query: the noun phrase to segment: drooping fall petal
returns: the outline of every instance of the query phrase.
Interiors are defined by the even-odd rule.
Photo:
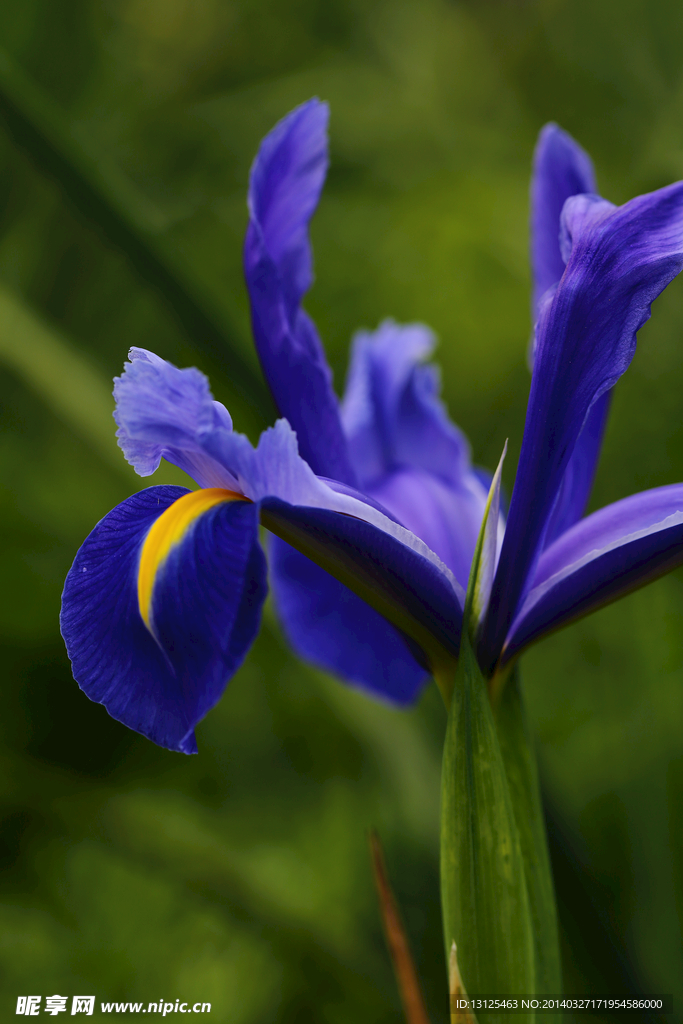
[[[266,594],[265,563],[259,546],[257,507],[228,492],[187,492],[183,487],[152,487],[129,498],[109,513],[84,542],[65,581],[60,624],[77,682],[91,699],[105,705],[111,716],[163,746],[187,753],[197,752],[193,728],[221,696],[230,677],[240,665],[258,630],[261,607]],[[144,560],[145,544],[156,526],[158,545]]]

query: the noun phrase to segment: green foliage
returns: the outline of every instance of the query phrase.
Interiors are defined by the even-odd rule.
[[[438,695],[430,689],[415,713],[392,713],[299,664],[289,655],[270,613],[262,637],[220,706],[199,729],[200,757],[177,758],[129,734],[76,690],[56,627],[62,581],[77,547],[99,517],[143,482],[130,473],[107,438],[109,384],[131,344],[144,345],[177,363],[204,368],[239,428],[254,437],[273,415],[258,380],[240,266],[248,168],[260,138],[290,107],[316,93],[332,103],[332,165],[325,197],[314,222],[317,281],[307,306],[320,326],[340,389],[352,331],[387,316],[430,323],[440,336],[446,403],[472,441],[476,462],[494,468],[506,436],[511,443],[504,474],[509,494],[519,448],[528,386],[525,352],[529,331],[526,217],[529,162],[536,131],[552,117],[594,153],[602,192],[615,202],[683,176],[682,9],[674,3],[546,0],[406,0],[368,4],[345,0],[8,0],[0,6],[0,36],[8,59],[0,68],[0,360],[3,580],[0,619],[3,667],[0,949],[3,1007],[25,992],[96,992],[100,998],[154,1000],[196,991],[214,1002],[213,1021],[398,1021],[400,1012],[380,934],[363,831],[378,826],[435,1021],[447,1019],[437,874],[438,759],[444,726]],[[545,642],[524,657],[525,696],[549,804],[567,991],[671,990],[682,999],[683,843],[683,590],[677,573]],[[683,292],[679,281],[658,301],[631,369],[618,388],[593,500],[594,508],[641,488],[682,480]]]
[[[466,992],[471,996],[522,995],[539,991],[536,977],[534,929],[521,844],[486,682],[480,672],[467,633],[464,634],[452,696],[444,749],[442,783],[441,886],[446,954],[456,942],[459,966]],[[508,1019],[508,1013],[477,1013],[478,1021],[500,1024]],[[520,1014],[521,1021],[534,1023],[535,1013]]]
[[[515,670],[507,681],[494,709],[495,725],[520,844],[524,868],[534,946],[535,974],[535,992],[555,995],[563,991],[556,906],[533,741],[526,723],[518,674]]]

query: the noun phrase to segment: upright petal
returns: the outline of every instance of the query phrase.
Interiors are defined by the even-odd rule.
[[[480,479],[471,472],[458,484],[449,484],[442,478],[417,468],[402,468],[388,474],[368,489],[368,494],[399,519],[402,525],[423,541],[451,571],[464,591],[467,586],[471,562],[481,524],[487,496],[487,491]]]
[[[288,639],[299,656],[338,676],[344,681],[400,706],[413,702],[427,677],[425,668],[416,661],[400,632],[368,604],[318,565],[276,536],[272,536],[268,547],[270,579],[278,615]]]
[[[565,201],[573,195],[596,192],[594,169],[589,156],[570,135],[551,122],[541,130],[534,156],[531,189],[531,257],[533,280],[533,303],[534,319],[538,316],[541,296],[561,279],[566,263],[560,245],[560,218]],[[575,523],[583,515],[592,487],[611,397],[609,391],[595,403],[580,434],[566,471],[544,541],[546,545]]]
[[[544,552],[538,563],[529,592],[511,627],[503,657],[506,661],[535,639],[620,597],[660,576],[683,563],[683,484],[675,484],[636,494],[606,507],[587,517],[566,532]]]
[[[590,195],[568,199],[563,212],[564,248],[570,259],[552,300],[545,306],[539,323],[537,349],[519,467],[481,650],[482,663],[491,670],[533,572],[565,470],[592,404],[611,387],[631,363],[637,331],[649,317],[651,302],[683,267],[683,182],[634,199],[618,209]]]
[[[250,215],[244,250],[245,276],[250,299],[253,330],[259,359],[279,412],[289,421],[297,434],[301,454],[316,473],[352,484],[356,481],[349,462],[330,371],[315,326],[300,304],[312,281],[312,259],[308,233],[309,222],[318,202],[327,169],[327,106],[315,98],[297,108],[275,126],[262,143],[251,172],[248,202]]]
[[[548,521],[543,544],[545,549],[583,516],[593,484],[612,396],[611,389],[602,394],[591,407],[582,428],[562,479],[556,501]]]
[[[354,336],[348,379],[342,406],[342,419],[354,468],[365,487],[397,468],[409,466],[425,470],[449,482],[459,483],[470,468],[469,444],[461,431],[451,422],[439,396],[440,384],[437,368],[422,362],[434,351],[435,339],[430,329],[421,324],[400,325],[386,319],[375,332],[361,331]]]
[[[562,257],[559,241],[561,213],[566,200],[576,194],[597,192],[591,159],[572,137],[555,124],[549,123],[541,130],[534,155],[531,188],[531,258],[533,278],[533,308],[535,317],[540,298],[545,291],[561,279],[566,262]]]
[[[187,753],[196,752],[194,726],[219,699],[230,677],[239,667],[256,634],[266,590],[264,558],[258,544],[258,511],[252,503],[228,498],[201,502],[205,492],[190,492],[178,487],[152,487],[129,498],[102,520],[83,544],[67,577],[62,600],[61,627],[78,684],[91,699],[104,704],[111,716],[163,746]],[[140,584],[141,553],[149,535],[165,516],[171,516],[173,529],[158,549],[148,594]],[[174,512],[181,502],[195,502],[192,514],[179,517]]]
[[[464,589],[467,584],[470,564],[486,501],[487,489],[471,466],[468,441],[451,421],[439,396],[440,384],[437,368],[421,362],[432,353],[435,342],[432,332],[421,324],[399,325],[387,319],[375,332],[359,332],[354,339],[348,382],[342,406],[342,417],[353,464],[367,494],[380,502],[442,559]]]

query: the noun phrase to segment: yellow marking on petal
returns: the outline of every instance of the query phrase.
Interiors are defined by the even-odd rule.
[[[165,510],[151,527],[142,546],[138,569],[138,600],[140,614],[147,627],[151,631],[150,617],[152,594],[157,571],[173,547],[182,541],[188,530],[201,515],[216,505],[225,502],[239,501],[250,502],[245,496],[231,490],[220,488],[205,488],[183,495]]]

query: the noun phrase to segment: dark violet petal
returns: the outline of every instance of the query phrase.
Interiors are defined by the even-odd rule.
[[[365,488],[392,470],[407,466],[422,469],[458,486],[471,471],[468,443],[461,431],[449,420],[447,412],[439,397],[440,383],[437,368],[422,363],[433,351],[435,340],[433,333],[422,324],[399,325],[388,319],[374,332],[360,331],[354,338],[347,385],[342,405],[342,418],[354,467]]]
[[[338,676],[346,682],[399,705],[406,705],[414,700],[427,677],[425,669],[417,663],[398,630],[364,601],[319,566],[274,535],[268,546],[270,580],[279,618],[290,643],[299,656]]]
[[[202,514],[161,567],[153,592],[153,614],[158,643],[143,622],[138,607],[137,574],[140,549],[151,526],[168,507],[188,492],[183,487],[152,487],[129,498],[106,516],[94,529],[78,553],[66,580],[62,602],[61,627],[77,683],[92,700],[104,704],[111,716],[164,747],[188,753],[197,752],[193,729],[220,697],[230,677],[240,665],[257,632],[261,608],[266,591],[264,558],[258,544],[257,506],[245,501],[225,502]]]
[[[312,259],[307,227],[319,200],[327,168],[327,106],[314,98],[291,112],[264,139],[251,171],[249,194],[249,220],[244,249],[244,264],[255,342],[262,368],[281,416],[287,419],[297,434],[300,453],[315,473],[355,484],[355,476],[350,465],[329,367],[314,325],[300,304],[312,281]]]
[[[261,522],[269,529],[354,591],[417,644],[425,654],[425,663],[433,666],[457,657],[462,617],[462,609],[448,576],[426,558],[368,522],[325,509],[295,506],[274,498],[265,498],[261,504]],[[400,699],[400,687],[396,684],[396,699]]]
[[[543,543],[545,530],[569,461],[591,405],[612,386],[629,365],[635,349],[636,332],[649,317],[651,302],[683,267],[683,182],[635,199],[617,209],[590,196],[577,196],[566,201],[563,213],[565,237],[571,241],[572,250],[565,272],[552,300],[545,306],[538,326],[536,354],[522,448],[505,536],[480,653],[484,667],[491,670],[526,591]]]
[[[591,408],[582,429],[562,480],[556,502],[548,522],[544,540],[545,549],[564,532],[576,523],[583,515],[591,492],[613,390],[609,390],[599,397]]]
[[[531,588],[510,630],[503,656],[505,662],[535,639],[612,601],[660,576],[683,563],[683,484],[675,484],[640,493],[606,507],[577,523],[544,552],[538,563]]]
[[[576,194],[597,192],[591,159],[574,140],[556,124],[549,123],[541,131],[534,155],[531,188],[531,258],[533,278],[533,301],[534,317],[541,295],[561,279],[566,264],[559,249],[560,217],[566,199]]]

